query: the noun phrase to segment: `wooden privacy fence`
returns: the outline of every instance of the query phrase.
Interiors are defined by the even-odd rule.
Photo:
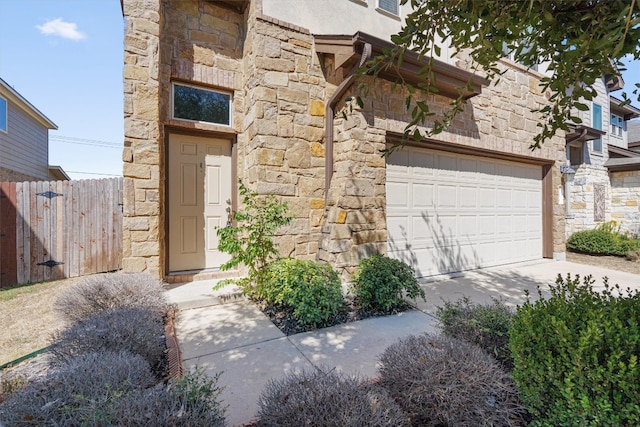
[[[3,182],[0,186],[0,288],[16,284],[41,282],[121,269],[122,257],[122,178],[68,181]]]

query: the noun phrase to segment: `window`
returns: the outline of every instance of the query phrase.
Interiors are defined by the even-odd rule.
[[[602,130],[602,108],[599,104],[593,103],[592,108],[593,119],[592,123],[592,127],[598,130]],[[603,139],[599,138],[592,141],[592,150],[595,152],[602,153],[602,140]]]
[[[378,0],[378,7],[381,9],[394,15],[399,15],[399,7],[398,0]]]
[[[0,97],[0,131],[2,131],[6,133],[8,130],[7,126],[8,112],[7,103],[6,99]]]
[[[611,135],[617,136],[621,137],[624,129],[624,121],[622,117],[614,114],[611,114]]]
[[[218,124],[223,125],[230,125],[231,121],[231,95],[207,89],[180,84],[173,84],[173,118]]]

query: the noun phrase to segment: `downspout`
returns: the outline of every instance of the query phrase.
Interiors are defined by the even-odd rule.
[[[355,79],[354,75],[357,70],[362,67],[367,60],[371,58],[372,47],[370,43],[364,43],[363,49],[359,63],[350,71],[347,77],[343,80],[329,99],[326,106],[325,115],[325,206],[327,205],[330,186],[333,173],[333,143],[335,106],[341,97],[352,84]]]

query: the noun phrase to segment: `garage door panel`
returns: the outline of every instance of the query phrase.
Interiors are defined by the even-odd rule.
[[[479,207],[485,209],[494,209],[496,205],[496,188],[491,188],[481,187],[478,189]]]
[[[410,227],[409,224],[411,217],[410,216],[398,217],[397,216],[391,217],[388,216],[387,219],[388,235],[393,237],[396,241],[402,240],[404,241],[409,238]]]
[[[540,192],[532,191],[528,191],[527,194],[527,207],[536,211],[541,210],[542,206],[542,200]]]
[[[435,158],[434,154],[426,152],[412,152],[410,157],[411,167],[411,173],[417,176],[434,176],[434,166]]]
[[[476,187],[461,186],[458,190],[459,191],[460,205],[461,208],[477,208],[478,204],[478,194],[479,196],[478,188]]]
[[[523,208],[523,209],[527,208],[528,204],[528,195],[526,190],[520,190],[514,189],[512,192],[512,207],[515,208]]]
[[[426,218],[419,216],[412,216],[411,220],[412,228],[412,236],[413,241],[431,242],[433,237],[433,223]]]
[[[540,167],[505,161],[412,148],[406,148],[403,154],[393,153],[388,160],[387,211],[389,238],[389,255],[412,264],[419,275],[428,275],[541,258],[542,254],[542,175]]]
[[[511,235],[512,231],[512,219],[510,215],[497,215],[497,219],[496,234],[499,238],[503,238],[499,236]]]
[[[509,209],[512,205],[512,194],[510,189],[498,188],[496,193],[497,199],[497,208],[502,209]]]
[[[479,229],[478,224],[478,220],[479,218],[475,215],[461,215],[458,219],[458,233],[462,239],[477,240],[478,233]]]
[[[437,170],[437,175],[440,177],[453,178],[457,177],[458,171],[457,158],[453,156],[449,155],[437,155],[437,164],[434,166]]]
[[[453,185],[440,184],[437,188],[437,198],[436,209],[442,209],[455,208],[457,205],[458,196],[457,195],[457,187]]]
[[[415,208],[433,208],[435,201],[435,184],[417,183],[413,183],[412,188],[412,195],[413,201],[412,206]]]
[[[387,183],[387,206],[400,208],[405,206],[409,206],[410,197],[409,196],[410,184],[405,182],[397,182],[391,181]]]
[[[496,233],[496,219],[495,215],[479,215],[478,218],[478,233],[481,238],[492,238]]]

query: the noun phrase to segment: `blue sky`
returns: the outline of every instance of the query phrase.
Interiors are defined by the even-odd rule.
[[[122,77],[124,24],[119,0],[0,0],[0,76],[24,97],[56,124],[59,130],[50,132],[49,163],[63,167],[73,179],[93,178],[122,174],[121,155],[123,139],[123,96]]]
[[[54,122],[59,129],[50,133],[50,164],[62,166],[73,179],[93,178],[122,174],[121,151],[123,139],[123,101],[122,76],[123,50],[122,45],[124,24],[119,0],[0,0],[0,76]],[[629,90],[635,82],[640,82],[640,61],[629,65],[623,76]]]

